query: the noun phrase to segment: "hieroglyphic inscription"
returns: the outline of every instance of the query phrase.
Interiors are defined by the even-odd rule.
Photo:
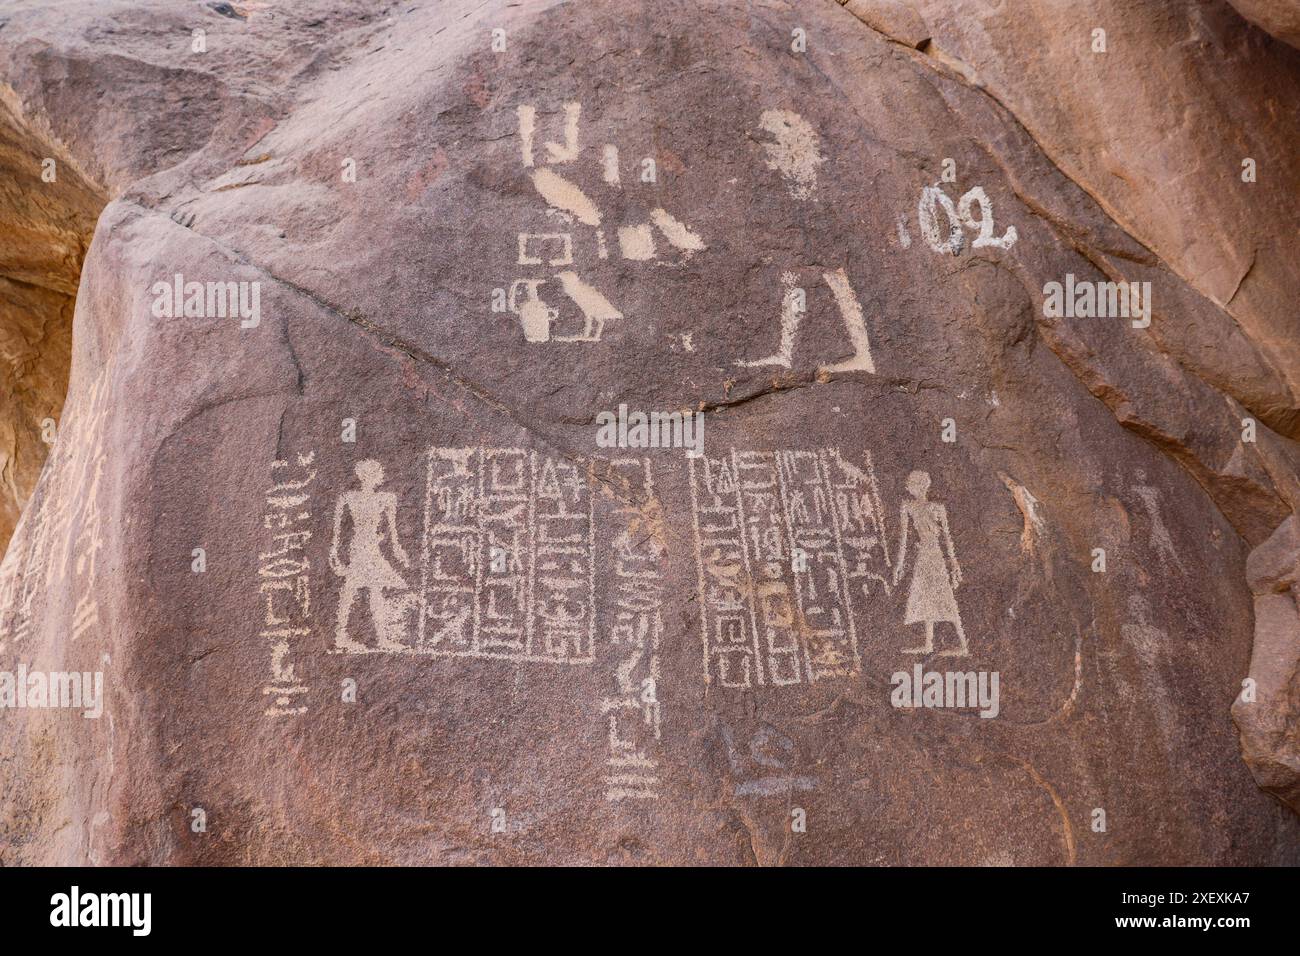
[[[592,498],[585,464],[524,449],[477,448],[433,448],[427,454],[427,476],[417,632],[411,652],[580,663],[590,663],[595,634]]]
[[[837,450],[759,452],[731,450],[727,455],[689,460],[698,566],[706,680],[726,687],[781,686],[858,673],[860,668],[858,622],[854,607],[855,598],[869,599],[872,581],[887,587],[890,560],[884,538],[880,497],[869,453],[862,469],[846,461]]]
[[[876,372],[862,307],[844,269],[822,271],[822,277],[831,293],[854,350],[853,356],[838,362],[819,366],[820,373],[842,373],[854,371]],[[755,360],[737,360],[736,364],[745,367],[778,366],[786,368],[792,367],[797,335],[807,300],[806,291],[796,286],[797,276],[788,270],[781,277],[785,291],[782,300],[780,344],[777,353]]]
[[[302,644],[311,634],[310,574],[311,564],[306,547],[312,536],[312,485],[315,481],[314,452],[296,455],[296,460],[275,460],[271,466],[272,484],[266,491],[262,526],[271,533],[271,547],[258,555],[258,588],[261,599],[261,637],[269,643],[271,680],[262,688],[262,694],[273,699],[264,712],[265,716],[290,716],[304,713],[307,708],[300,700],[309,690],[299,680],[294,664],[288,660],[294,643]]]
[[[662,714],[658,694],[660,679],[660,648],[664,627],[662,607],[665,596],[663,561],[666,551],[662,533],[663,519],[648,458],[615,459],[611,464],[618,493],[612,505],[601,507],[598,518],[603,532],[598,543],[610,547],[614,580],[613,612],[607,624],[608,643],[602,647],[601,662],[609,676],[610,689],[599,706],[607,722],[606,800],[656,799],[659,794],[659,748],[662,738]]]
[[[659,795],[663,712],[659,697],[665,585],[663,518],[648,458],[627,457],[601,463],[523,448],[433,447],[422,456],[424,503],[418,567],[412,567],[402,543],[403,503],[384,488],[385,472],[379,461],[365,460],[355,466],[359,487],[343,491],[336,503],[330,565],[342,580],[334,645],[335,653],[399,653],[592,666],[603,686],[595,708],[606,743],[604,793],[608,801],[656,799]]]
[[[624,260],[643,262],[663,258],[656,237],[673,249],[678,261],[684,261],[707,246],[689,226],[658,205],[641,218],[619,224],[607,238],[606,212],[569,176],[556,170],[576,163],[580,156],[581,103],[564,103],[563,142],[548,141],[538,144],[538,110],[533,104],[521,104],[516,108],[521,162],[545,206],[539,218],[511,235],[517,249],[516,265],[527,268],[527,274],[514,279],[508,286],[507,309],[519,317],[526,341],[533,343],[601,342],[606,322],[623,319],[623,312],[600,291],[590,277],[594,266],[609,258],[612,241]],[[623,190],[618,147],[607,142],[602,148],[600,162],[603,182],[609,191]],[[547,300],[552,291],[540,292],[549,284],[563,294],[583,315],[580,329]],[[594,242],[595,262],[590,254],[592,243],[574,238],[575,223],[586,229]],[[625,197],[614,205],[626,206],[629,200]],[[654,176],[642,181],[653,183]]]
[[[345,653],[399,653],[590,665],[606,686],[595,703],[606,745],[603,785],[607,801],[655,799],[660,793],[663,734],[660,676],[666,593],[664,520],[648,458],[622,458],[603,463],[527,448],[433,447],[421,457],[423,508],[418,560],[409,559],[402,539],[411,533],[411,503],[384,489],[385,468],[371,459],[355,465],[359,487],[346,489],[336,500],[331,566],[342,579],[334,650]],[[722,455],[687,458],[699,579],[705,679],[725,687],[785,686],[859,674],[866,609],[902,577],[889,553],[880,493],[870,453],[852,462],[836,448],[766,451],[731,449]]]

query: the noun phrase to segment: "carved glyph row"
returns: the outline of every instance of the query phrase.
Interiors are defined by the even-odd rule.
[[[399,529],[410,526],[395,494],[384,488],[384,466],[368,459],[355,465],[357,483],[335,499],[329,563],[340,581],[333,647],[339,653],[427,654],[590,665],[601,643],[617,643],[640,606],[635,589],[661,597],[665,554],[660,507],[648,458],[618,459],[606,466],[620,485],[638,489],[639,497],[611,491],[609,475],[596,476],[593,463],[521,448],[435,447],[424,455],[424,502],[416,558],[410,556]],[[868,452],[857,465],[833,448],[776,451],[730,450],[724,455],[687,458],[706,679],[728,687],[782,686],[859,673],[862,607],[882,599],[907,578],[906,625],[924,624],[926,644],[907,653],[931,653],[936,624],[950,624],[959,642],[945,653],[968,653],[955,597],[962,579],[943,503],[930,500],[928,473],[912,472],[898,515],[898,546],[892,552],[874,462]],[[653,554],[632,547],[631,528],[647,525]],[[597,567],[614,569],[614,585],[597,584]],[[637,617],[639,631],[657,634],[661,624]]]

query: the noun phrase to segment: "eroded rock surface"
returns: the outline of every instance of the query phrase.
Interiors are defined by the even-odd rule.
[[[1231,0],[1232,5],[1242,16],[1262,30],[1296,48],[1300,48],[1300,3],[1295,0]]]
[[[1295,170],[1297,57],[1219,6],[1087,4],[1001,21],[955,4],[657,2],[364,4],[15,5],[0,33],[0,70],[30,127],[40,123],[113,198],[98,221],[77,294],[71,381],[57,443],[0,569],[0,663],[104,673],[103,717],[58,708],[0,711],[2,862],[1281,863],[1300,863],[1300,819],[1256,784],[1295,804],[1294,602],[1255,548],[1281,551],[1296,499]],[[1044,315],[1044,284],[1146,282],[1151,322]],[[703,413],[703,451],[605,446],[598,426],[620,410]],[[896,706],[896,674],[997,674],[996,707]],[[1226,92],[1200,100],[1178,83],[1190,74]],[[219,283],[227,315],[186,285]],[[1108,28],[1108,53],[1090,52],[1093,26]],[[1258,160],[1258,179],[1243,183],[1240,153]],[[1234,704],[1249,673],[1260,694]]]
[[[23,115],[22,104],[0,87],[0,233],[5,239],[0,245],[0,548],[4,548],[41,472],[49,445],[55,440],[57,422],[67,390],[74,304],[80,269],[95,221],[106,198],[83,176],[64,151],[42,133],[39,122]]]
[[[1250,553],[1247,563],[1248,582],[1254,595],[1255,637],[1249,676],[1252,685],[1244,689],[1232,709],[1241,733],[1244,757],[1260,784],[1300,813],[1300,757],[1295,748],[1300,720],[1300,616],[1297,612],[1294,589],[1300,574],[1300,529],[1294,516],[1287,519],[1267,541]]]

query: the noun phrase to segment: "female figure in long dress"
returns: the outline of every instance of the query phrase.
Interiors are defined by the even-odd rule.
[[[406,650],[405,646],[393,638],[401,623],[383,593],[385,589],[408,589],[406,581],[384,556],[380,548],[384,538],[383,526],[386,522],[393,555],[403,567],[410,568],[410,562],[400,542],[396,524],[396,494],[376,490],[384,478],[382,466],[377,461],[363,460],[354,467],[361,489],[345,492],[337,502],[334,519],[334,535],[329,558],[331,568],[344,579],[340,595],[335,644],[338,649],[350,651],[367,651],[367,647],[347,637],[347,624],[353,606],[363,590],[367,592],[371,614],[378,637],[377,647],[387,650]],[[344,513],[351,513],[352,531],[346,564],[341,561],[339,554]]]
[[[940,652],[941,656],[967,656],[968,649],[954,592],[961,584],[961,572],[949,531],[946,508],[942,503],[927,500],[931,477],[926,472],[912,471],[906,485],[912,497],[901,506],[900,523],[902,527],[899,557],[894,570],[894,585],[898,584],[906,566],[909,526],[916,531],[916,554],[904,624],[925,623],[925,647],[905,649],[904,653],[928,654],[934,650],[934,631],[936,623],[945,622],[953,624],[960,642],[960,647]]]

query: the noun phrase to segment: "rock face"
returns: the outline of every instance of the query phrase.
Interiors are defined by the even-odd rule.
[[[1297,864],[1296,604],[1297,404],[1295,206],[1300,56],[1217,4],[1044,4],[1015,19],[943,3],[447,2],[427,6],[305,2],[13,4],[0,17],[0,76],[14,133],[58,147],[87,198],[32,218],[30,249],[55,249],[58,217],[103,207],[77,287],[70,382],[54,448],[0,568],[0,666],[35,687],[51,672],[102,673],[98,720],[68,706],[0,710],[0,863],[416,863],[421,862],[1129,864]],[[672,448],[640,446],[637,415],[679,413],[661,432]],[[904,694],[932,672],[973,700]],[[39,176],[7,208],[39,206]]]
[[[1300,3],[1295,0],[1231,0],[1233,6],[1241,15],[1264,31],[1296,48],[1300,48]]]
[[[1300,531],[1294,516],[1287,519],[1265,543],[1251,552],[1247,562],[1247,580],[1254,596],[1255,636],[1249,676],[1256,686],[1253,695],[1242,694],[1234,704],[1232,713],[1241,731],[1244,758],[1261,785],[1300,811],[1300,757],[1295,746],[1300,718],[1300,617],[1297,613],[1294,590],[1300,570]],[[1257,706],[1260,700],[1268,702],[1268,706]]]
[[[5,171],[0,187],[0,275],[0,394],[3,410],[0,414],[0,549],[7,544],[20,513],[37,482],[49,444],[56,440],[56,424],[67,389],[73,312],[80,268],[96,219],[107,198],[78,171],[77,164],[45,134],[39,123],[20,116],[22,105],[0,91],[0,168]]]

